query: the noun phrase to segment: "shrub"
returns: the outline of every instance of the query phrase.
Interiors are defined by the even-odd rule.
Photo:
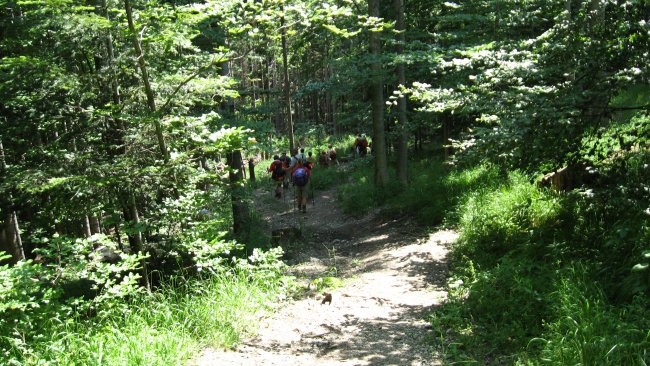
[[[500,257],[513,250],[528,250],[527,246],[536,232],[554,224],[561,211],[560,200],[553,196],[538,189],[521,173],[511,173],[506,183],[499,189],[481,188],[468,194],[466,199],[459,207],[461,235],[457,249],[459,254],[466,255],[490,266],[497,262]]]

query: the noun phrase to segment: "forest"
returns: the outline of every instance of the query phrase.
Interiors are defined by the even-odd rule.
[[[314,190],[335,190],[337,203],[348,217],[359,218],[377,211],[383,218],[410,217],[417,231],[456,230],[459,238],[449,246],[446,300],[426,313],[432,357],[440,364],[514,365],[647,365],[650,355],[650,0],[366,0],[0,0],[0,365],[188,365],[204,347],[235,348],[258,323],[249,317],[272,310],[278,299],[289,302],[306,292],[290,273],[284,247],[273,245],[256,206],[255,191],[273,192],[268,169],[274,155],[306,146],[317,155],[334,146],[341,164],[312,174]],[[353,140],[365,133],[372,144],[367,158],[354,158]],[[319,281],[318,291],[332,289],[337,281]]]

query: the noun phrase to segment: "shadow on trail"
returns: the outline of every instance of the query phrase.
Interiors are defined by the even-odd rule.
[[[355,337],[345,338],[324,339],[319,346],[319,357],[329,357],[342,360],[350,360],[355,359],[364,361],[371,365],[410,365],[419,360],[427,360],[431,358],[431,350],[427,347],[413,346],[425,344],[425,339],[430,336],[424,325],[415,328],[410,320],[374,319],[364,321],[350,320],[357,330]],[[400,307],[401,313],[407,319],[424,315],[425,311],[422,307]]]
[[[341,361],[360,360],[369,365],[432,365],[432,354],[430,325],[424,319],[441,301],[446,283],[446,276],[448,272],[447,252],[440,250],[441,243],[431,239],[432,234],[395,231],[395,224],[382,227],[369,233],[342,252],[349,256],[357,255],[363,258],[363,263],[353,275],[358,276],[368,276],[371,283],[375,274],[381,273],[382,278],[369,286],[379,289],[375,294],[362,293],[354,295],[350,302],[362,307],[368,302],[377,304],[386,313],[377,315],[375,309],[369,309],[369,314],[364,317],[363,308],[358,316],[348,315],[338,331],[334,330],[317,340],[304,344],[321,358]]]
[[[309,292],[280,315],[265,334],[269,338],[258,338],[251,346],[269,353],[295,356],[287,365],[301,365],[300,360],[318,360],[317,365],[428,365],[437,364],[432,353],[430,325],[424,318],[447,296],[444,291],[448,270],[446,245],[454,240],[455,233],[443,231],[428,232],[414,224],[406,217],[394,218],[381,217],[378,212],[359,218],[347,217],[337,206],[332,194],[317,196],[318,204],[308,208],[307,216],[290,211],[290,207],[277,205],[276,212],[267,212],[271,229],[294,232],[286,228],[299,228],[303,237],[295,243],[284,246],[291,255],[291,263],[297,277],[310,280],[323,276],[335,266],[339,267],[338,273],[351,280],[346,286],[329,290],[334,296],[331,305],[320,305],[319,293]]]

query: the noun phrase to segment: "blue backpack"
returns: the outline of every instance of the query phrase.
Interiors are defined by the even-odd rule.
[[[304,186],[308,183],[309,177],[308,171],[306,167],[298,167],[293,174],[293,181],[294,185],[299,186]]]

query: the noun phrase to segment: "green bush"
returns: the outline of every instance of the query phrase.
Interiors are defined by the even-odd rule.
[[[540,190],[528,181],[527,177],[520,173],[511,173],[505,183],[499,188],[481,188],[468,194],[466,199],[459,208],[461,235],[457,249],[458,253],[473,258],[478,262],[490,266],[497,262],[500,257],[513,250],[528,250],[527,246],[535,235],[546,228],[555,224],[561,212],[560,199],[546,192]],[[540,238],[544,240],[549,238]]]
[[[357,159],[346,165],[341,171],[340,182],[344,182],[339,185],[337,194],[343,210],[346,213],[357,217],[362,216],[378,206],[386,195],[386,192],[375,186],[373,179],[373,172],[372,159],[366,158],[364,159]]]

